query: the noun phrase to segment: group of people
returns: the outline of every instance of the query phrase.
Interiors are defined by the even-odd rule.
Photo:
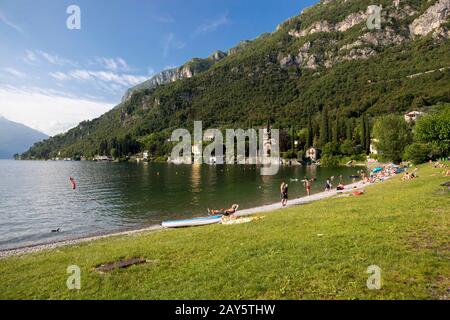
[[[405,171],[405,173],[403,177],[402,176],[402,180],[411,180],[417,177],[416,172],[418,171],[417,167],[416,169],[414,169],[411,173],[407,171]]]
[[[281,204],[283,208],[287,205],[288,197],[288,185],[287,183],[283,181],[280,186],[280,194]],[[307,196],[311,196],[311,191],[312,185],[315,180],[314,178],[310,178],[304,177],[304,179],[302,180]],[[325,187],[325,191],[329,191],[333,188],[332,183],[332,179],[333,181],[334,177],[331,177],[326,179]],[[339,185],[337,186],[337,190],[344,190],[344,186],[342,183],[342,176],[341,174],[341,179]]]
[[[450,176],[450,169],[448,169],[448,165],[444,163],[437,161],[434,164],[432,160],[430,160],[430,164],[436,168],[441,168],[446,169],[441,173],[443,173],[445,177],[446,177]]]

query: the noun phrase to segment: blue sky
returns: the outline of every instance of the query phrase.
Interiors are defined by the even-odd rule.
[[[218,49],[225,51],[245,39],[252,39],[264,32],[272,32],[277,24],[292,16],[298,15],[302,9],[315,3],[311,0],[190,0],[79,0],[73,1],[57,0],[0,0],[0,114],[12,120],[20,122],[52,135],[66,130],[83,120],[97,117],[117,104],[125,90],[129,87],[150,78],[152,74],[167,68],[180,65],[194,57],[205,57]],[[66,26],[66,21],[69,16],[66,12],[68,5],[78,5],[81,10],[81,30],[69,30]]]

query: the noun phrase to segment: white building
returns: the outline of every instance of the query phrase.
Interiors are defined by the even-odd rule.
[[[305,157],[310,159],[313,162],[315,162],[319,159],[320,155],[320,150],[313,147],[307,150],[306,153]]]
[[[413,111],[406,113],[404,116],[405,121],[409,123],[411,123],[416,121],[425,113],[417,111],[416,111]]]
[[[378,139],[371,139],[370,149],[370,153],[375,155],[379,153],[378,152],[375,146],[379,141]]]

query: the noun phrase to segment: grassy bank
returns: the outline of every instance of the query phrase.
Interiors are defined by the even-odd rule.
[[[166,299],[273,299],[450,299],[450,193],[438,185],[450,179],[442,176],[441,170],[426,165],[419,168],[418,179],[402,182],[399,177],[368,188],[364,196],[329,199],[310,204],[281,210],[265,215],[265,219],[241,225],[218,225],[177,230],[168,230],[139,235],[111,238],[45,252],[0,260],[0,298],[85,299]],[[154,262],[102,274],[97,273],[94,269],[97,265],[129,257],[143,257]],[[367,290],[366,281],[369,275],[365,273],[368,265],[379,265],[382,271],[382,288],[378,290]],[[69,291],[66,286],[66,270],[69,265],[78,265],[81,269],[81,290]]]

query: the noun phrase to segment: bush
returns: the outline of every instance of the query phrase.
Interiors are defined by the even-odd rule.
[[[336,156],[324,155],[320,160],[321,166],[326,167],[334,167],[339,166],[340,162],[340,157]]]
[[[297,157],[297,153],[295,151],[291,150],[289,151],[285,151],[287,152],[282,153],[282,157],[285,159],[296,159]]]
[[[410,145],[405,148],[404,157],[405,160],[409,160],[415,164],[419,164],[424,163],[431,159],[432,150],[432,146],[428,143],[423,143],[417,142]]]

